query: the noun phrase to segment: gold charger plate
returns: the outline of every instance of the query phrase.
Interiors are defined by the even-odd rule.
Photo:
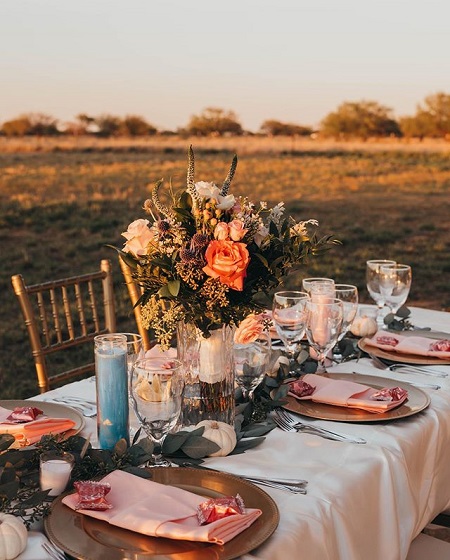
[[[288,403],[282,406],[287,410],[305,416],[318,419],[345,422],[378,422],[389,421],[408,417],[417,413],[425,409],[430,404],[430,397],[422,390],[405,382],[399,383],[399,380],[359,374],[334,374],[328,373],[323,375],[328,378],[348,380],[359,383],[378,389],[390,387],[400,386],[408,390],[408,399],[398,407],[382,413],[371,413],[360,409],[337,406],[314,402],[310,400],[298,400],[290,396],[286,397]]]
[[[0,400],[0,406],[4,408],[12,410],[17,407],[29,407],[31,406],[39,408],[47,416],[54,418],[67,418],[75,422],[75,426],[70,430],[63,433],[67,438],[78,433],[83,429],[85,422],[83,415],[78,411],[66,405],[56,403],[52,403],[38,400]]]
[[[360,349],[369,354],[371,354],[379,358],[388,360],[392,362],[399,362],[408,364],[427,365],[450,365],[450,360],[446,360],[427,356],[421,356],[412,354],[408,354],[394,351],[387,351],[368,344],[364,338],[358,341],[358,345]]]
[[[110,560],[121,560],[125,558],[136,560],[152,559],[181,560],[231,560],[252,550],[263,543],[275,530],[279,522],[279,513],[276,504],[268,494],[253,484],[229,474],[192,468],[167,467],[150,469],[153,481],[181,488],[205,497],[205,499],[240,494],[247,507],[262,509],[262,514],[252,525],[223,546],[215,544],[151,537],[116,527],[105,522],[84,515],[71,509],[63,504],[61,496],[54,501],[51,512],[44,522],[46,534],[53,542],[70,555],[80,560],[96,560],[103,558]]]

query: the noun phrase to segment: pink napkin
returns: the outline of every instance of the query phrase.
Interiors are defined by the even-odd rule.
[[[288,394],[300,400],[312,400],[316,402],[332,405],[361,409],[373,413],[382,413],[397,407],[407,399],[407,391],[398,400],[394,397],[389,400],[378,400],[376,396],[380,390],[358,383],[351,381],[331,379],[315,374],[305,374],[299,381],[294,383],[306,383],[314,388],[312,394],[300,397],[291,390]]]
[[[145,358],[155,358],[161,357],[176,358],[177,356],[177,349],[175,348],[170,348],[166,351],[162,351],[159,345],[155,345],[145,353]]]
[[[11,414],[11,410],[0,407],[0,434],[10,434],[14,436],[18,445],[23,446],[30,445],[39,441],[43,435],[54,434],[58,434],[71,429],[75,426],[75,421],[65,418],[53,418],[42,416],[35,420],[24,423],[16,424],[6,423],[7,417]]]
[[[101,511],[87,510],[78,510],[84,514],[105,521],[113,525],[147,535],[182,540],[198,541],[215,543],[220,545],[226,543],[251,525],[263,513],[258,509],[247,509],[244,515],[236,514],[216,521],[207,525],[200,526],[196,514],[196,509],[199,504],[204,502],[207,498],[189,492],[182,489],[158,483],[138,477],[120,470],[116,470],[104,477],[101,482],[107,482],[111,485],[111,489],[106,498],[113,505],[112,509]],[[78,499],[77,493],[66,496],[62,501],[74,510]]]
[[[366,338],[365,341],[368,345],[376,347],[386,351],[391,351],[422,356],[426,356],[448,360],[450,357],[450,340],[432,339],[419,336],[403,336],[399,333],[391,333],[384,331],[379,331],[371,338]]]

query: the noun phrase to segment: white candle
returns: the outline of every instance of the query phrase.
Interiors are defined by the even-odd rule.
[[[73,456],[69,454],[63,454],[65,456],[50,458],[41,457],[40,470],[40,485],[42,490],[46,490],[50,489],[49,496],[56,496],[62,493],[65,489],[69,481],[73,463]]]

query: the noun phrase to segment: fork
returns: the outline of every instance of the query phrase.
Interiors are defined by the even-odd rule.
[[[393,370],[387,365],[378,358],[376,356],[370,355],[373,363],[378,369],[393,371],[399,371],[399,373],[408,373],[405,371]],[[437,390],[441,388],[441,386],[436,384],[430,384],[418,382],[408,381],[409,384],[417,387],[426,388]],[[436,374],[426,371],[420,372],[422,374],[431,376]],[[413,373],[412,371],[409,373]]]
[[[53,560],[66,560],[66,557],[63,551],[62,551],[54,545],[50,541],[48,542],[44,542],[41,544],[42,548],[46,551]]]
[[[365,439],[357,437],[353,437],[340,433],[334,432],[318,426],[302,422],[292,417],[283,409],[274,409],[274,420],[278,427],[284,431],[289,432],[303,432],[308,433],[332,440],[351,443],[363,444],[367,443]]]
[[[440,370],[431,370],[427,368],[427,366],[420,367],[415,365],[405,364],[401,364],[399,363],[390,365],[386,364],[380,359],[376,356],[369,354],[373,362],[378,366],[383,369],[388,369],[392,371],[397,371],[400,373],[420,373],[420,374],[438,377],[448,377],[448,373]]]
[[[53,402],[59,404],[65,404],[77,410],[82,413],[86,417],[92,417],[96,416],[97,412],[95,404],[76,397],[70,397],[49,397],[42,399],[46,402]]]

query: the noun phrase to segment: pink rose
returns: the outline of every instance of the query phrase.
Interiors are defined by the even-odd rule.
[[[219,278],[222,283],[237,291],[242,291],[247,268],[250,260],[249,254],[245,244],[226,240],[212,240],[209,244],[206,251],[205,256],[207,263],[203,270],[207,275],[213,278]]]
[[[234,342],[238,344],[247,344],[256,340],[263,330],[263,324],[259,315],[249,314],[239,325],[239,326],[235,332],[234,338]]]
[[[228,224],[224,222],[219,222],[216,226],[214,230],[214,235],[215,239],[220,240],[225,240],[229,239],[229,233]]]
[[[138,219],[131,223],[128,227],[127,231],[121,234],[127,239],[123,249],[126,252],[131,252],[137,255],[145,255],[147,252],[147,247],[154,236],[148,226],[149,221],[145,219]]]
[[[235,219],[228,224],[230,238],[234,241],[239,241],[244,237],[248,230],[244,228],[243,223],[241,220]]]

